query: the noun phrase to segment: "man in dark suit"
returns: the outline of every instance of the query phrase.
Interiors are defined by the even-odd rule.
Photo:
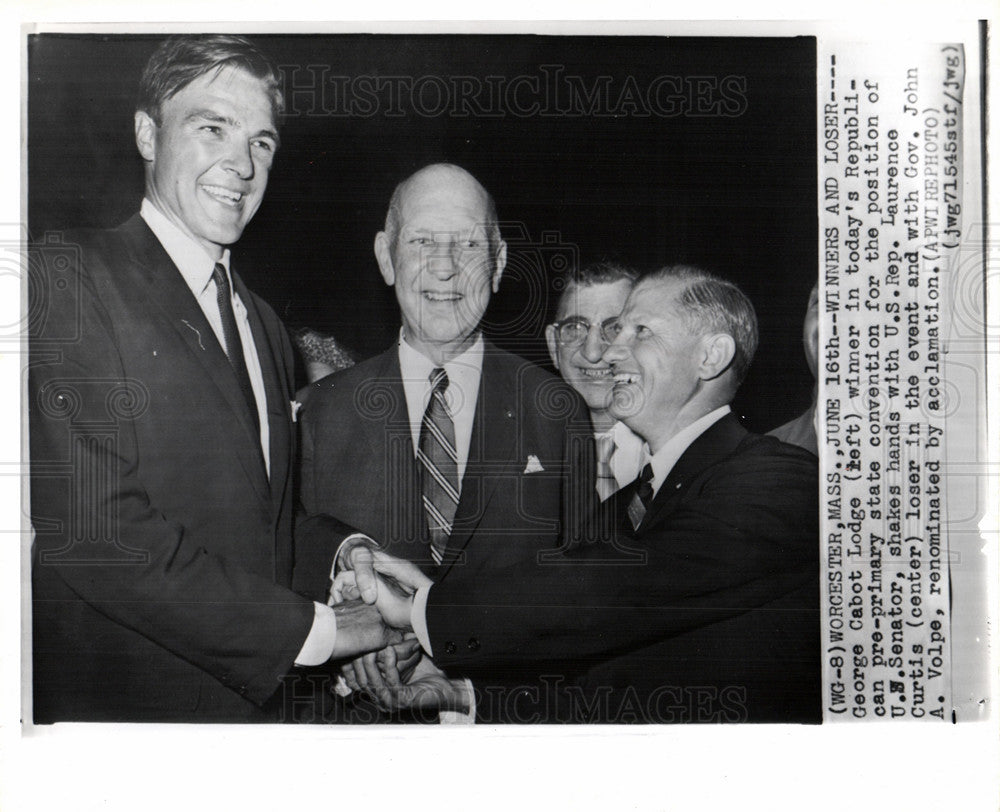
[[[492,293],[497,291],[507,258],[491,196],[467,171],[449,164],[427,166],[400,184],[392,196],[384,230],[375,238],[375,253],[383,279],[394,288],[402,318],[401,338],[382,354],[314,384],[302,416],[303,506],[313,518],[297,535],[296,583],[317,598],[329,586],[329,551],[321,544],[314,564],[308,551],[309,527],[329,514],[367,534],[392,554],[417,563],[433,580],[476,584],[493,578],[494,570],[534,561],[540,551],[557,549],[566,530],[560,516],[560,503],[573,504],[569,472],[574,454],[585,455],[590,429],[584,402],[560,380],[485,340],[479,326]],[[474,650],[477,641],[466,637],[461,646]],[[471,668],[462,677],[478,676]]]
[[[512,566],[475,586],[458,581],[428,585],[410,566],[358,546],[351,558],[360,587],[371,595],[371,562],[396,581],[377,583],[377,602],[390,624],[403,628],[424,628],[439,669],[504,667],[510,661],[533,662],[546,686],[476,697],[479,715],[494,721],[647,722],[820,721],[820,680],[818,597],[818,481],[816,457],[798,448],[745,431],[728,407],[751,362],[757,343],[756,319],[748,299],[733,285],[692,267],[664,268],[637,283],[619,320],[608,327],[605,358],[614,371],[613,413],[646,441],[645,461],[640,478],[614,501],[621,520],[613,540],[622,560],[608,563],[606,545],[586,545],[541,559],[536,567]],[[394,651],[386,649],[366,672],[369,688],[386,704],[426,703],[432,697],[449,697],[439,674],[425,673],[406,684],[394,670]],[[471,637],[479,643],[474,651],[458,645]]]
[[[145,164],[145,195],[140,212],[119,228],[67,235],[76,257],[65,268],[53,263],[32,305],[30,402],[33,622],[34,721],[247,721],[277,719],[281,680],[295,668],[380,647],[388,641],[383,624],[367,609],[346,605],[335,610],[292,593],[292,353],[284,328],[270,307],[246,288],[230,266],[229,245],[237,241],[262,200],[278,140],[279,77],[274,67],[250,42],[234,36],[170,38],[152,55],[143,76],[135,123],[136,144]]]

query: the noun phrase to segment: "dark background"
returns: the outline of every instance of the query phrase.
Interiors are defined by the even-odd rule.
[[[499,116],[440,110],[431,94],[423,101],[435,115],[423,115],[405,92],[394,116],[385,95],[367,109],[346,110],[333,81],[324,92],[295,93],[281,127],[283,141],[263,204],[234,251],[234,263],[250,286],[272,304],[290,328],[309,326],[334,335],[360,359],[378,353],[396,338],[399,320],[392,291],[382,283],[371,248],[395,183],[426,163],[445,159],[466,167],[494,194],[510,254],[504,281],[487,314],[487,331],[500,345],[547,365],[543,334],[568,263],[612,257],[645,268],[681,261],[701,264],[739,283],[757,307],[762,347],[734,406],[751,428],[764,432],[806,409],[813,384],[801,350],[801,320],[816,273],[815,42],[814,38],[565,37],[492,35],[265,35],[251,37],[286,70],[286,97],[292,78],[299,86],[332,77],[475,77],[487,88],[487,77],[546,76],[541,66],[557,66],[589,87],[603,75],[611,94],[585,115],[550,110],[520,116],[503,100],[487,107]],[[133,142],[132,119],[139,74],[160,37],[44,34],[29,39],[28,116],[29,229],[33,238],[72,227],[117,225],[137,210],[142,196],[142,166]],[[642,115],[641,106],[617,105],[630,77],[642,92],[663,75],[680,77],[688,89],[703,76],[711,87],[729,76],[744,77],[745,91],[738,115],[692,115],[697,98],[673,100],[675,115]]]

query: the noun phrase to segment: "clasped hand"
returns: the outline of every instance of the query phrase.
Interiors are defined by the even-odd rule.
[[[386,711],[400,708],[468,711],[469,703],[461,681],[449,679],[424,653],[412,630],[413,600],[417,590],[430,586],[433,582],[413,564],[359,544],[341,555],[341,563],[345,567],[335,578],[331,592],[331,602],[335,603],[360,598],[366,603],[375,605],[387,625],[405,632],[403,641],[355,659],[341,667],[341,675],[351,690],[368,693]]]

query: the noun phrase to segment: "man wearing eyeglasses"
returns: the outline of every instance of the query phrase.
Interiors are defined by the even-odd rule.
[[[430,584],[411,568],[376,551],[360,550],[352,557],[358,588],[372,589],[375,569],[393,577],[377,584],[377,605],[390,626],[424,628],[439,667],[529,664],[550,677],[546,693],[525,690],[507,697],[483,696],[477,707],[494,709],[503,721],[640,722],[818,722],[820,717],[818,470],[814,456],[799,448],[747,432],[728,407],[749,367],[757,345],[757,322],[751,303],[735,285],[694,267],[670,266],[645,277],[631,290],[620,318],[601,328],[608,345],[601,358],[612,368],[614,387],[610,410],[646,442],[641,478],[616,499],[625,508],[614,539],[639,556],[635,561],[603,559],[602,545],[583,545],[529,567],[511,567],[471,589],[458,582]],[[385,650],[366,673],[373,688],[386,702],[417,702],[434,688],[418,679],[418,691],[399,677],[391,651]],[[569,683],[566,670],[547,669],[546,661],[554,657],[586,663],[585,674]],[[448,650],[448,642],[472,635],[481,643],[475,652]]]
[[[596,488],[602,502],[632,482],[639,475],[643,441],[610,411],[613,389],[612,367],[602,356],[608,345],[604,337],[604,330],[616,321],[638,276],[638,272],[623,265],[609,262],[598,262],[578,268],[569,279],[560,298],[556,322],[546,327],[546,340],[552,362],[563,378],[582,396],[588,407],[596,442]]]

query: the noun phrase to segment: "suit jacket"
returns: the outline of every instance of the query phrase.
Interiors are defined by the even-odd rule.
[[[33,547],[34,721],[83,720],[233,721],[271,718],[261,708],[275,692],[311,628],[313,603],[291,592],[292,354],[285,330],[273,311],[234,275],[234,286],[246,306],[265,384],[270,442],[270,478],[265,471],[258,436],[229,362],[185,281],[138,214],[117,229],[68,235],[60,262],[46,245],[39,288],[33,288],[29,390]]]
[[[535,660],[536,678],[509,697],[480,696],[479,715],[492,721],[647,722],[716,721],[820,721],[818,477],[816,458],[803,450],[746,432],[731,414],[707,429],[684,453],[658,491],[637,531],[622,522],[609,542],[577,547],[542,566],[499,573],[488,585],[473,589],[458,581],[432,586],[426,614],[436,661],[445,668],[465,665],[474,658],[482,669],[511,660]],[[612,502],[623,521],[633,487]],[[457,645],[472,636],[480,643],[474,653]]]
[[[576,393],[557,378],[529,363],[486,342],[469,455],[447,552],[441,566],[434,566],[429,556],[426,522],[421,502],[420,473],[414,452],[396,345],[380,355],[316,382],[299,417],[302,430],[302,503],[312,518],[296,531],[296,588],[319,599],[329,586],[330,536],[309,531],[323,526],[325,513],[371,536],[392,554],[419,563],[437,582],[460,581],[471,586],[494,579],[497,571],[534,565],[539,552],[555,550],[576,531],[562,511],[584,513],[579,502],[594,499],[592,455],[592,431],[585,405]],[[460,641],[462,648],[474,648],[478,643],[469,636]],[[460,672],[475,677],[475,667]],[[489,678],[509,679],[494,671]]]

